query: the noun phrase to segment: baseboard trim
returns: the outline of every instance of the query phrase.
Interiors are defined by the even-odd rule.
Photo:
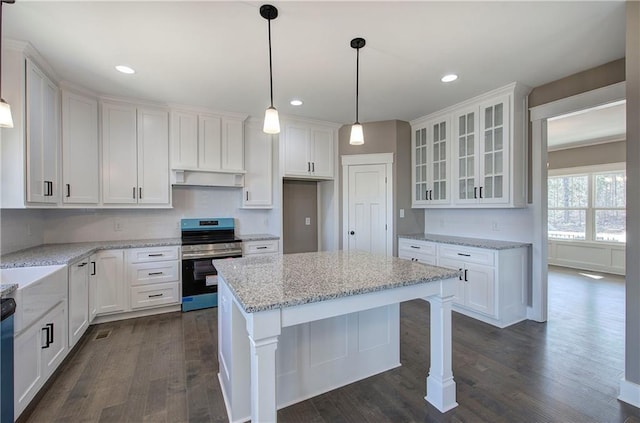
[[[640,408],[640,385],[629,381],[623,378],[620,382],[620,386],[618,399],[633,406]]]

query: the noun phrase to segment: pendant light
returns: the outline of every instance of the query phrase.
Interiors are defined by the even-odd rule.
[[[1,71],[2,67],[1,62],[2,50],[1,46],[2,32],[2,3],[7,3],[11,4],[15,2],[15,0],[0,0],[0,127],[13,128],[13,121],[11,113],[10,105],[1,97]]]
[[[350,44],[352,48],[356,49],[357,54],[356,65],[356,119],[351,129],[350,142],[351,145],[360,145],[364,144],[363,128],[359,121],[358,117],[359,91],[359,49],[365,46],[366,42],[364,38],[353,38]]]
[[[270,107],[266,108],[263,131],[268,134],[278,134],[280,131],[280,124],[277,110],[273,105],[273,85],[272,66],[271,43],[271,29],[270,24],[273,19],[277,18],[278,14],[277,8],[268,4],[260,6],[260,15],[268,21],[269,58],[270,88]]]

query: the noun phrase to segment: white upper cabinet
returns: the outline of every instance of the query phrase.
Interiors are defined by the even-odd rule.
[[[66,204],[97,204],[99,200],[99,168],[98,119],[98,107],[96,99],[63,90],[62,96],[62,201]]]
[[[248,123],[245,129],[245,165],[246,173],[244,179],[244,184],[242,204],[242,208],[269,208],[273,207],[272,192],[273,181],[272,174],[272,136],[264,133],[260,125]]]
[[[509,133],[510,96],[502,96],[483,103],[479,107],[462,111],[454,115],[457,161],[453,164],[456,170],[455,174],[457,178],[455,204],[509,204],[510,200],[509,155],[510,146],[507,138]],[[524,169],[524,162],[519,166]]]
[[[30,59],[26,59],[26,123],[27,177],[27,201],[37,203],[58,203],[60,196],[58,177],[59,116],[58,107],[58,88]]]
[[[230,116],[202,111],[173,109],[171,113],[171,169],[180,170],[210,172],[244,173],[244,116]]]
[[[103,204],[135,204],[170,205],[168,120],[168,114],[165,110],[146,107],[138,107],[133,104],[109,101],[102,101],[102,159],[103,181]]]
[[[169,153],[168,114],[166,110],[143,108],[137,108],[137,158],[138,204],[169,204],[170,200],[169,165]]]
[[[299,177],[313,179],[333,179],[335,158],[336,128],[332,125],[326,125],[301,121],[286,120],[283,125],[284,129],[280,136],[283,151],[284,167],[284,177]]]
[[[414,159],[412,171],[412,177],[415,182],[412,196],[413,206],[417,207],[433,205],[450,205],[451,198],[450,193],[451,189],[450,174],[450,139],[451,127],[448,115],[430,120],[425,124],[413,128],[412,141],[412,152]]]
[[[412,154],[413,207],[445,207],[509,208],[526,206],[526,188],[525,184],[526,112],[525,102],[529,89],[516,83],[504,87],[411,122],[413,131]]]

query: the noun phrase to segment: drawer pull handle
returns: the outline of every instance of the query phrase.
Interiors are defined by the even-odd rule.
[[[149,275],[147,276],[152,276],[161,275],[164,273],[162,272],[152,272],[147,274]]]
[[[165,254],[161,253],[156,253],[152,254],[148,254],[148,257],[161,257]]]
[[[472,254],[458,253],[457,253],[459,256],[470,257],[471,255]]]
[[[419,246],[415,246],[411,245],[410,247],[414,249],[420,249],[420,247]]]
[[[152,298],[161,297],[163,296],[163,293],[159,293],[159,294],[148,295],[148,298]]]
[[[256,247],[256,249],[266,249],[269,247],[265,246],[260,246]]]

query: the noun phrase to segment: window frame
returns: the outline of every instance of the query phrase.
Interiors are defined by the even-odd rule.
[[[596,211],[605,210],[622,210],[626,211],[626,200],[624,208],[596,207],[595,201],[596,193],[595,181],[596,175],[600,175],[617,172],[624,172],[626,177],[626,163],[622,162],[590,166],[586,166],[548,170],[548,179],[557,177],[578,176],[587,176],[587,208],[571,207],[567,208],[559,207],[552,207],[548,204],[548,213],[554,210],[585,210],[585,239],[568,239],[553,237],[549,234],[548,224],[547,227],[547,236],[550,241],[559,242],[592,243],[618,245],[626,245],[626,242],[622,242],[599,240],[596,239]],[[548,200],[548,187],[547,189],[547,202]]]

